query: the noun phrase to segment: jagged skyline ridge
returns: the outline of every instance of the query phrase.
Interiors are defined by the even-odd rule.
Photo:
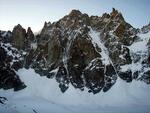
[[[38,30],[42,29],[44,21],[49,21],[53,22],[58,20],[68,13],[73,9],[77,9],[81,11],[82,13],[86,13],[89,15],[96,15],[100,16],[105,12],[111,12],[112,8],[113,7],[117,9],[122,12],[124,17],[125,17],[125,20],[135,27],[141,27],[149,23],[149,19],[150,17],[149,12],[149,8],[148,6],[150,2],[147,0],[134,0],[130,1],[128,0],[124,1],[116,0],[111,0],[87,1],[83,0],[83,1],[76,0],[76,1],[65,0],[59,1],[49,0],[41,1],[43,0],[35,1],[36,0],[28,1],[30,0],[20,2],[19,0],[11,0],[13,1],[5,0],[1,0],[0,3],[0,8],[1,18],[0,25],[1,23],[0,29],[3,30],[12,30],[15,24],[20,24],[27,29],[28,25],[29,27],[30,25],[34,32],[38,31]]]

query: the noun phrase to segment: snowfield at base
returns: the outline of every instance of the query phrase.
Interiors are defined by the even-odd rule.
[[[127,83],[119,78],[118,78],[116,83],[109,91],[105,93],[101,92],[95,95],[92,94],[87,92],[87,90],[81,91],[77,89],[76,89],[70,84],[68,89],[65,93],[61,93],[61,92],[55,79],[49,79],[45,77],[41,77],[40,75],[36,74],[34,70],[32,69],[21,69],[17,72],[21,79],[27,86],[27,88],[17,92],[12,91],[14,90],[0,90],[0,96],[4,96],[9,100],[5,102],[5,105],[0,104],[0,113],[149,113],[150,111],[150,103],[149,99],[150,95],[150,89],[149,85],[139,81],[134,81],[131,83]]]

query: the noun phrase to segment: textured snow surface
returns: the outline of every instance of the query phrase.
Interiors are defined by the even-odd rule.
[[[5,102],[5,105],[0,104],[0,113],[149,113],[150,111],[150,103],[149,99],[150,95],[150,87],[144,83],[139,81],[134,81],[131,83],[127,83],[118,78],[116,83],[108,92],[104,93],[102,92],[95,95],[91,94],[86,91],[81,91],[76,89],[70,85],[69,90],[68,90],[63,94],[60,90],[58,86],[58,83],[53,79],[49,79],[45,77],[42,77],[35,73],[36,72],[32,69],[27,70],[25,69],[21,69],[16,73],[18,73],[22,81],[24,81],[27,86],[25,89],[18,92],[13,92],[13,90],[9,90],[5,91],[4,90],[0,90],[0,96],[4,96],[9,100]]]

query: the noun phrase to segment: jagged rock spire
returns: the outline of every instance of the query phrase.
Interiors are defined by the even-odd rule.
[[[12,42],[15,48],[16,47],[18,49],[24,49],[25,47],[25,43],[24,45],[26,34],[26,30],[19,24],[16,26],[15,26],[12,32],[12,36],[13,34],[12,38]]]
[[[34,35],[31,29],[31,27],[28,27],[27,32],[27,38],[32,39],[34,38]]]

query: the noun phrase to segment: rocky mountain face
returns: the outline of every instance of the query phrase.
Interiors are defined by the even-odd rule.
[[[1,42],[0,47],[0,88],[2,88],[6,90],[7,89],[15,88],[14,89],[14,91],[17,91],[22,89],[26,87],[26,85],[21,81],[19,77],[16,73],[15,70],[17,71],[20,68],[22,68],[22,60],[24,60],[19,57],[21,57],[20,55],[22,54],[19,54],[18,50],[17,50],[10,45],[9,44],[5,44]]]
[[[34,35],[30,27],[29,26],[26,33],[26,30],[19,24],[16,26],[15,26],[12,32],[12,38],[11,42],[13,46],[14,47],[20,50],[24,50],[27,51],[33,48],[32,45],[33,47],[32,43],[35,43]]]
[[[149,24],[142,27],[141,30],[142,33],[148,33],[150,30],[150,22]]]
[[[60,90],[64,92],[69,88],[69,84],[81,90],[88,89],[88,92],[95,94],[101,91],[105,92],[109,90],[115,83],[118,77],[128,82],[132,82],[133,79],[138,80],[145,81],[148,85],[150,82],[150,70],[149,65],[150,59],[149,50],[150,40],[149,29],[148,25],[144,27],[140,30],[136,29],[129,24],[125,20],[120,12],[113,8],[112,12],[109,14],[105,13],[101,16],[89,16],[86,14],[84,14],[77,10],[73,10],[67,15],[58,21],[53,23],[45,22],[44,26],[40,34],[35,37],[30,27],[29,27],[27,31],[20,25],[15,26],[11,34],[9,42],[13,47],[17,48],[20,55],[22,59],[19,68],[23,67],[28,68],[33,68],[38,73],[42,76],[46,76],[51,79],[54,78],[59,84]],[[4,38],[3,38],[1,43],[5,43]],[[22,53],[27,52],[24,54]]]
[[[0,41],[3,41],[5,43],[9,43],[11,39],[12,35],[12,32],[10,31],[1,31],[0,29]]]

